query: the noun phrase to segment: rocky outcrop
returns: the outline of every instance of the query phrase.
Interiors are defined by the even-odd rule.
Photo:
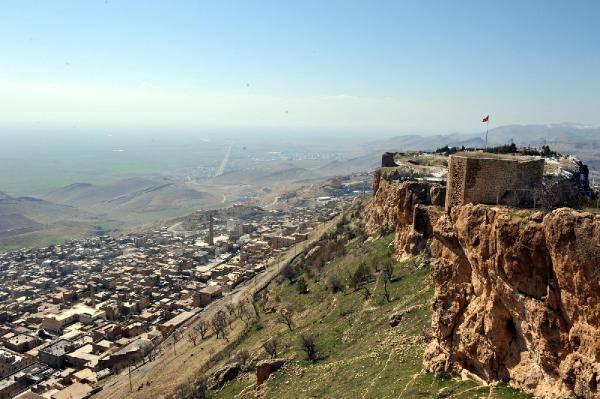
[[[597,398],[600,379],[600,217],[563,208],[543,216],[540,212],[524,217],[514,215],[514,210],[480,205],[467,205],[453,208],[451,214],[440,218],[434,227],[431,252],[435,260],[432,264],[432,274],[436,289],[432,324],[434,337],[426,352],[424,366],[427,371],[448,371],[466,368],[489,381],[498,380],[506,381],[540,397],[555,398],[571,395],[587,398]]]
[[[432,324],[433,338],[425,352],[424,369],[433,372],[469,370],[487,381],[505,381],[541,398],[560,398],[564,397],[599,398],[600,375],[600,216],[564,208],[547,213],[496,206],[470,204],[451,208],[450,215],[440,210],[431,193],[440,189],[435,185],[421,182],[394,180],[383,167],[373,180],[374,196],[368,209],[367,228],[371,230],[396,231],[395,248],[398,257],[424,249],[431,254],[431,270],[435,289]],[[402,317],[395,317],[389,321],[395,323]]]
[[[399,251],[398,256],[415,254],[424,249],[428,238],[425,230],[413,229],[413,224],[424,225],[430,225],[431,221],[425,221],[421,218],[435,217],[433,211],[425,213],[416,205],[443,207],[445,198],[445,187],[439,184],[422,181],[410,180],[398,174],[398,170],[394,168],[381,168],[375,172],[372,185],[374,195],[368,209],[366,228],[371,234],[377,231],[390,232],[396,232],[395,246]]]
[[[210,389],[217,389],[223,386],[227,382],[232,380],[236,378],[241,371],[241,367],[239,363],[233,363],[231,364],[227,364],[221,367],[214,371],[212,375],[211,385]]]
[[[421,307],[423,305],[413,305],[413,306],[395,311],[389,316],[389,323],[390,327],[394,327],[398,326],[403,319],[405,315],[406,315]]]
[[[286,363],[287,359],[267,359],[261,361],[256,365],[257,385],[260,385],[269,378],[270,374],[280,369]]]

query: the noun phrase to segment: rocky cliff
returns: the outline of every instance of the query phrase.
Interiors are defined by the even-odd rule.
[[[398,257],[415,254],[422,250],[427,242],[427,234],[426,229],[414,229],[412,225],[421,223],[423,218],[428,218],[433,215],[433,211],[423,212],[423,206],[433,205],[431,206],[443,207],[445,198],[445,187],[439,184],[422,181],[406,180],[398,174],[396,168],[380,168],[374,174],[372,187],[373,191],[373,198],[368,207],[366,228],[371,233],[377,231],[396,232],[395,245]],[[431,226],[433,222],[429,221],[425,225]]]
[[[451,214],[446,214],[433,204],[431,192],[441,190],[438,186],[420,182],[399,181],[389,177],[391,172],[376,173],[374,181],[374,195],[368,215],[368,226],[372,231],[379,226],[396,232],[396,249],[399,256],[423,248],[432,255],[432,275],[435,286],[432,324],[433,338],[424,356],[424,370],[435,372],[454,371],[466,368],[488,381],[503,380],[543,398],[577,397],[598,398],[600,377],[600,216],[564,208],[546,214],[510,208],[481,205],[466,205],[452,208]]]

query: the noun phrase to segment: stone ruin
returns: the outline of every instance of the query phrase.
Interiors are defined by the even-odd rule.
[[[449,156],[448,179],[445,206],[447,211],[453,206],[470,203],[479,204],[499,204],[517,207],[536,207],[536,198],[539,198],[544,172],[544,159],[525,157],[509,157],[493,156],[489,154],[458,154]]]
[[[554,158],[547,160],[534,156],[495,154],[476,151],[468,151],[449,155],[447,166],[447,177],[437,175],[438,170],[427,170],[428,164],[409,160],[397,161],[398,157],[407,154],[396,152],[385,152],[382,156],[380,174],[384,171],[386,180],[403,181],[423,181],[429,183],[435,182],[447,186],[444,204],[446,211],[455,206],[471,203],[476,204],[503,205],[520,208],[538,208],[548,211],[560,207],[574,207],[594,201],[598,204],[600,195],[589,184],[589,168],[579,160],[571,156],[562,156],[558,159]],[[410,164],[415,165],[419,170],[413,171]],[[377,187],[374,183],[374,193]]]
[[[394,152],[386,152],[382,155],[382,159],[381,166],[384,167],[394,167],[398,166],[395,161],[395,155],[398,153]]]

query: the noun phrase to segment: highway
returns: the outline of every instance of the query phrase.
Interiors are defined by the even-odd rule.
[[[227,149],[226,153],[220,165],[215,174],[215,178],[223,174],[226,166],[230,157],[232,148],[232,145],[230,144]]]

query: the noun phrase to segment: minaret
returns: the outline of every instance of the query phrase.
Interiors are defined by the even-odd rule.
[[[209,230],[208,243],[210,246],[214,246],[214,234],[213,217],[212,213],[209,213]]]
[[[92,308],[94,308],[96,307],[96,303],[95,290],[93,285],[91,286],[90,287],[91,305]]]

